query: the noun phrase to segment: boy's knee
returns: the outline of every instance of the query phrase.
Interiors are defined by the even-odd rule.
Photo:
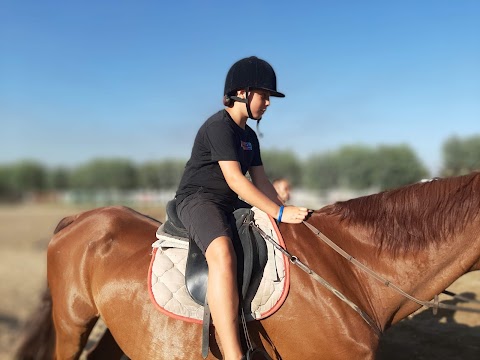
[[[226,237],[219,237],[212,241],[212,242],[208,247],[205,254],[206,258],[209,268],[214,267],[220,267],[224,269],[232,268],[235,269],[236,267],[236,257],[234,249],[230,238]]]

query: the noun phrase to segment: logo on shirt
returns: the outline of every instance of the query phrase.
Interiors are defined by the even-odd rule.
[[[253,150],[252,144],[249,142],[241,141],[241,146],[243,150],[247,150],[249,151]]]

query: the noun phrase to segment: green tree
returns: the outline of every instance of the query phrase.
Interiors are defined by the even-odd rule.
[[[262,150],[262,160],[266,173],[270,180],[274,180],[276,178],[280,178],[284,177],[288,179],[293,186],[301,185],[302,181],[302,165],[300,161],[293,151],[287,150],[282,150],[271,149],[267,150]]]
[[[160,171],[161,175],[160,179],[159,188],[168,189],[177,188],[181,179],[185,167],[186,161],[180,160],[174,160],[168,159],[170,160],[165,160],[160,163]]]
[[[0,199],[2,200],[6,200],[10,199],[13,194],[14,190],[13,184],[11,167],[7,165],[3,165],[1,166],[0,167]]]
[[[377,152],[373,149],[366,146],[358,145],[353,145],[340,148],[336,155],[338,166],[338,185],[348,188],[357,189],[363,189],[368,188],[374,185],[374,180],[375,166],[377,162]]]
[[[136,188],[138,183],[136,166],[130,160],[124,159],[94,159],[88,163],[80,166],[73,171],[71,180],[73,187],[81,189],[87,189],[91,190],[96,189],[123,190],[127,190]]]
[[[463,138],[463,139],[456,136],[452,136],[445,141],[442,147],[443,159],[443,165],[440,172],[442,176],[454,176],[466,174],[475,170],[480,170],[480,135],[474,135],[474,136]]]
[[[340,174],[339,173],[340,169],[339,168],[336,154],[332,152],[322,154],[315,154],[311,156],[305,161],[303,169],[304,176],[303,183],[306,187],[313,189],[330,189],[338,186]]]
[[[166,159],[168,160],[153,162],[154,161],[145,163],[139,167],[139,184],[142,188],[151,189],[170,189],[178,187],[182,175],[185,167],[186,161],[180,160]]]
[[[47,171],[43,165],[35,161],[29,160],[24,160],[15,164],[10,167],[11,175],[11,179],[13,190],[21,193],[25,192],[36,191],[41,191],[46,189],[47,183]]]
[[[428,171],[419,160],[412,149],[405,145],[393,146],[382,146],[375,148],[359,145],[345,146],[334,152],[313,155],[306,161],[306,186],[315,189],[327,189],[337,187],[345,187],[355,189],[363,189],[374,187],[381,189],[392,188],[418,181],[428,175]]]
[[[375,167],[373,183],[377,184],[382,189],[389,189],[399,187],[408,184],[417,182],[422,179],[430,176],[428,170],[419,159],[415,153],[408,145],[389,146],[385,145],[379,147],[377,150],[377,160],[378,162]]]
[[[50,189],[57,190],[65,190],[71,187],[71,183],[70,179],[71,175],[71,171],[64,167],[56,167],[58,168],[51,169],[48,173],[48,185]]]

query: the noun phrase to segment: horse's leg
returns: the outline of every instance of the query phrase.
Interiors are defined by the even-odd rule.
[[[56,338],[55,359],[61,360],[68,359],[79,359],[86,344],[88,339],[88,336],[93,328],[97,320],[97,317],[86,314],[80,314],[66,304],[58,304],[58,302],[53,305],[53,318],[55,326]]]
[[[60,360],[69,359],[78,359],[98,318],[98,312],[86,286],[89,281],[87,275],[82,269],[88,269],[90,265],[86,263],[90,258],[86,255],[79,255],[81,245],[74,241],[66,242],[59,241],[54,237],[49,245],[47,257],[47,273],[53,304],[52,313],[56,334],[56,359]],[[63,255],[69,252],[69,257]]]
[[[120,360],[124,356],[123,352],[117,344],[110,331],[107,329],[101,338],[100,338],[95,346],[87,352],[86,357],[89,360],[102,360],[111,359]]]

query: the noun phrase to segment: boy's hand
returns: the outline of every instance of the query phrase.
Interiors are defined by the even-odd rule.
[[[281,217],[281,222],[296,224],[301,223],[307,217],[308,213],[309,213],[307,208],[302,207],[290,206],[285,206],[283,212],[282,219]]]

